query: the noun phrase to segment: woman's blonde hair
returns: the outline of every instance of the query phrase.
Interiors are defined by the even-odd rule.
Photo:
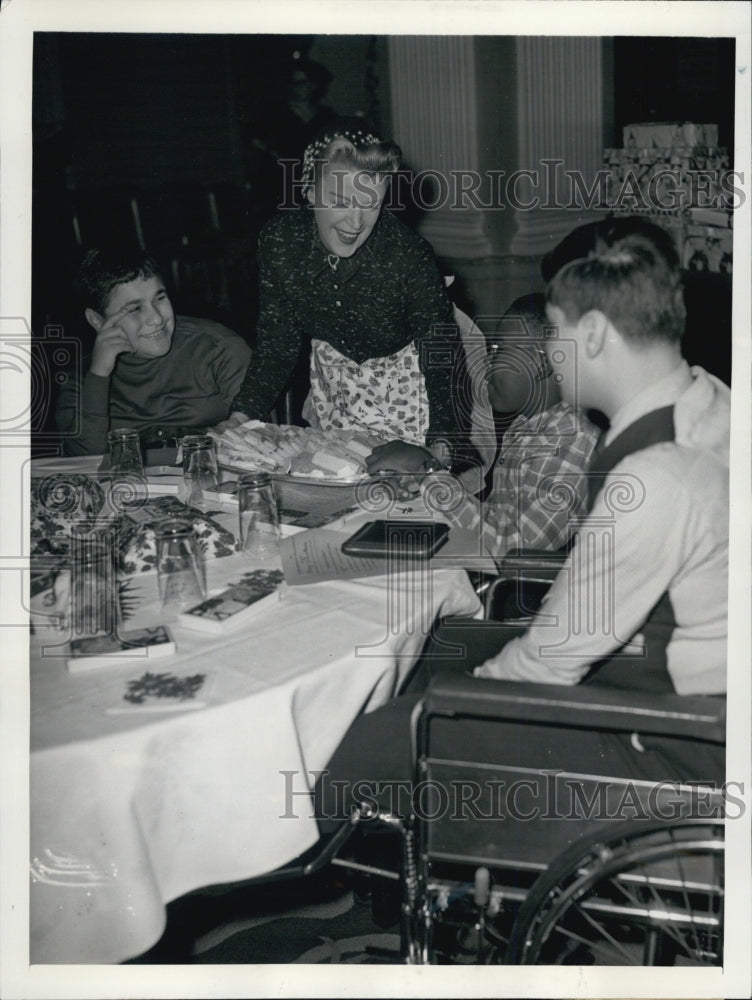
[[[402,156],[401,147],[389,140],[383,140],[372,132],[358,128],[330,128],[309,144],[305,150],[303,162],[303,192],[307,193],[314,183],[317,172],[324,164],[329,165],[333,164],[375,175],[392,173],[399,169]]]

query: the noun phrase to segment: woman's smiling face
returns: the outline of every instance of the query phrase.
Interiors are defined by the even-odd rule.
[[[316,182],[309,190],[307,197],[312,206],[319,238],[327,251],[339,257],[350,257],[367,241],[378,219],[387,189],[388,179],[353,168],[338,167],[335,163],[318,171]]]

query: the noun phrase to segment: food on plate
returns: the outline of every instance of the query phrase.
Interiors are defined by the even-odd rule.
[[[216,439],[219,464],[234,468],[334,481],[351,481],[364,477],[366,473],[365,460],[375,447],[385,442],[381,437],[356,430],[338,430],[326,431],[289,425],[268,424],[257,420],[248,420],[241,414],[233,414],[230,418],[208,432]]]

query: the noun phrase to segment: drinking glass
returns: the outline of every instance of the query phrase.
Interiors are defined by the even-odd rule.
[[[280,558],[280,533],[277,503],[272,482],[268,474],[254,474],[241,475],[238,484],[240,549],[256,559]]]
[[[116,513],[126,513],[130,510],[141,505],[148,497],[148,487],[143,465],[139,436],[136,430],[121,428],[110,431],[108,437],[110,456],[110,485],[108,495],[108,503]]]
[[[71,530],[71,620],[72,632],[79,635],[114,632],[118,623],[118,591],[115,558],[115,528],[110,526],[92,529],[83,525],[72,525]]]
[[[110,455],[110,465],[112,478],[131,475],[143,477],[144,469],[138,432],[127,428],[113,429],[108,434],[108,440]]]
[[[183,466],[183,494],[184,502],[201,510],[207,509],[212,503],[204,499],[203,490],[218,484],[217,458],[214,439],[209,435],[189,435],[181,439]]]
[[[175,519],[158,524],[156,538],[158,582],[163,613],[175,614],[201,602],[206,596],[205,567],[193,531],[191,522]]]

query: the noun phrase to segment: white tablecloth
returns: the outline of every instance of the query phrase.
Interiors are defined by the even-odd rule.
[[[179,652],[173,657],[73,675],[67,673],[62,649],[40,650],[37,638],[32,654],[31,781],[31,963],[114,963],[142,953],[160,937],[165,923],[165,903],[200,886],[245,879],[276,869],[315,844],[318,834],[306,794],[355,716],[387,701],[416,660],[431,622],[439,615],[475,613],[478,602],[463,570],[442,569],[414,578],[399,577],[329,582],[293,588],[240,634],[218,638],[174,628]],[[156,713],[122,701],[126,682],[149,670],[207,677],[197,699],[203,706]],[[243,557],[233,556],[210,563],[210,585],[217,586]],[[138,584],[157,587],[149,573]]]

